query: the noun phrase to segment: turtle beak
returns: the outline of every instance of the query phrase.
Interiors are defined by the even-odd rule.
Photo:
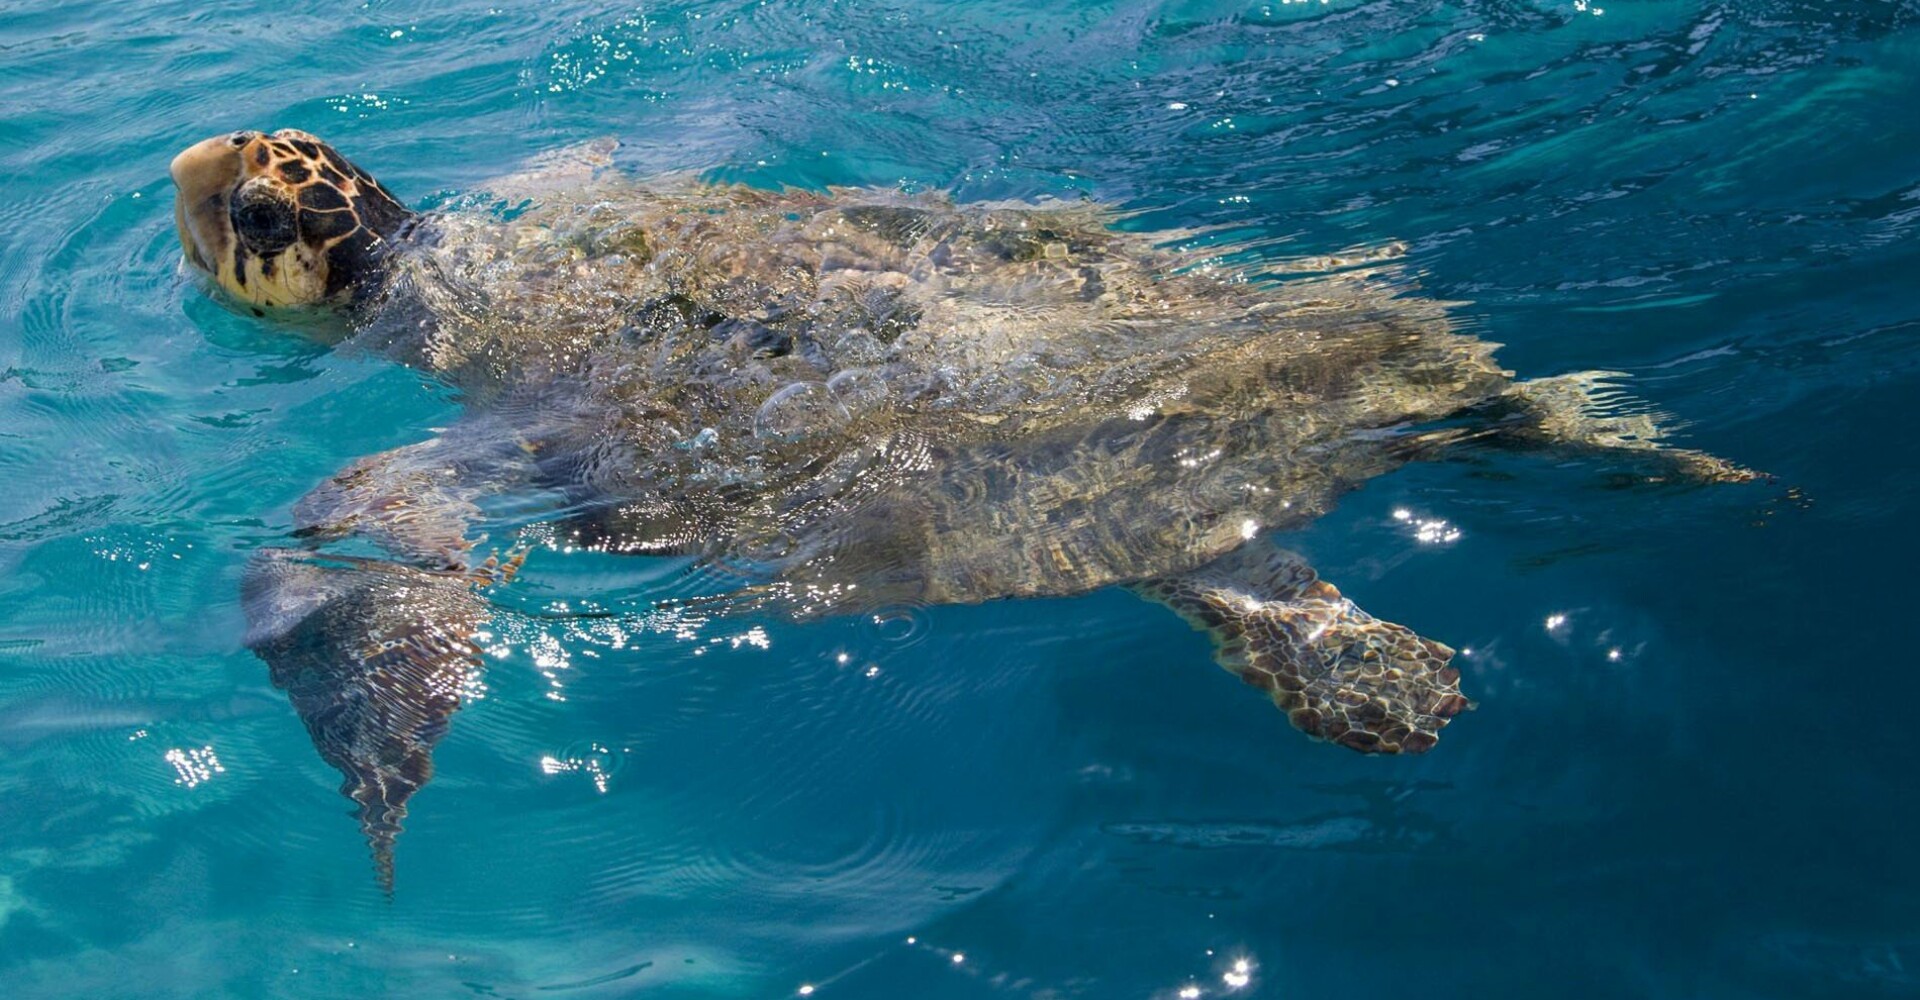
[[[175,215],[178,234],[187,260],[200,270],[210,273],[217,272],[217,262],[227,255],[234,239],[227,216],[227,199],[239,180],[243,169],[239,153],[259,132],[240,131],[201,141],[177,155],[170,164],[170,173],[176,187]]]

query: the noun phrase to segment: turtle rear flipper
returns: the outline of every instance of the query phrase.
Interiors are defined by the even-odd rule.
[[[1469,703],[1458,689],[1459,672],[1447,665],[1454,651],[1396,624],[1372,618],[1323,580],[1295,554],[1255,542],[1197,570],[1132,585],[1136,592],[1169,606],[1196,628],[1212,634],[1218,664],[1269,694],[1297,729],[1364,753],[1423,753],[1437,742],[1439,731]]]
[[[1655,413],[1625,407],[1633,401],[1618,385],[1629,376],[1621,372],[1589,371],[1517,382],[1489,405],[1504,419],[1497,427],[1500,437],[1527,445],[1574,452],[1601,453],[1626,459],[1657,477],[1700,483],[1743,482],[1764,478],[1763,474],[1698,450],[1668,445],[1670,430]]]

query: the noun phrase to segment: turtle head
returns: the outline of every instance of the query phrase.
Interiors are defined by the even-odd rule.
[[[347,302],[377,286],[388,241],[411,214],[376,181],[313,134],[285,128],[271,134],[244,129],[202,141],[175,156],[170,171],[176,186],[176,223],[186,260],[238,299],[261,307]]]

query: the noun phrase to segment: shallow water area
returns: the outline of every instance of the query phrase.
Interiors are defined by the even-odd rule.
[[[1906,996],[1920,985],[1920,870],[1901,835],[1919,816],[1900,707],[1920,693],[1904,658],[1915,508],[1920,248],[1920,5],[1906,2],[1625,2],[723,3],[616,8],[562,1],[535,5],[40,5],[0,9],[0,477],[0,965],[5,997],[127,996],[1241,997],[1416,989],[1425,996]],[[1370,759],[1303,739],[1261,698],[1209,663],[1205,638],[1123,591],[953,607],[906,604],[819,622],[661,610],[723,588],[712,567],[542,545],[496,601],[484,677],[435,754],[436,778],[410,805],[392,900],[383,897],[333,772],[243,639],[239,583],[250,552],[286,541],[294,500],[355,458],[422,440],[460,415],[454,392],[362,351],[334,350],[216,299],[180,268],[167,161],[191,142],[237,127],[306,129],[328,138],[413,207],[444,206],[542,151],[613,135],[620,169],[808,189],[874,184],[976,199],[1096,198],[1126,210],[1126,229],[1202,231],[1246,267],[1401,245],[1406,273],[1523,378],[1599,369],[1684,427],[1680,441],[1770,473],[1771,482],[1712,488],[1639,482],[1599,458],[1494,451],[1396,470],[1283,539],[1367,610],[1452,645],[1475,705],[1426,756]],[[872,393],[853,376],[801,387],[760,414],[774,446],[859,416]]]

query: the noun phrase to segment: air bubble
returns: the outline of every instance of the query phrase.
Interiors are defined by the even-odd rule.
[[[772,563],[780,561],[792,553],[796,546],[796,540],[790,535],[780,530],[771,530],[766,532],[747,535],[736,543],[735,550],[741,557],[756,563]]]
[[[778,443],[791,443],[831,433],[845,426],[851,418],[846,406],[837,400],[826,384],[817,382],[796,382],[783,387],[771,395],[761,406],[756,416],[754,434],[759,440]]]
[[[874,641],[896,647],[912,645],[924,637],[928,629],[927,612],[922,606],[911,604],[897,604],[878,609],[866,617],[864,630]]]
[[[542,757],[539,764],[545,774],[579,773],[586,777],[600,794],[606,794],[612,777],[621,769],[627,754],[614,752],[610,747],[595,741],[577,741],[554,755]]]
[[[878,372],[863,367],[839,371],[827,380],[826,386],[836,400],[855,416],[865,415],[880,409],[887,404],[889,389],[884,379]]]

